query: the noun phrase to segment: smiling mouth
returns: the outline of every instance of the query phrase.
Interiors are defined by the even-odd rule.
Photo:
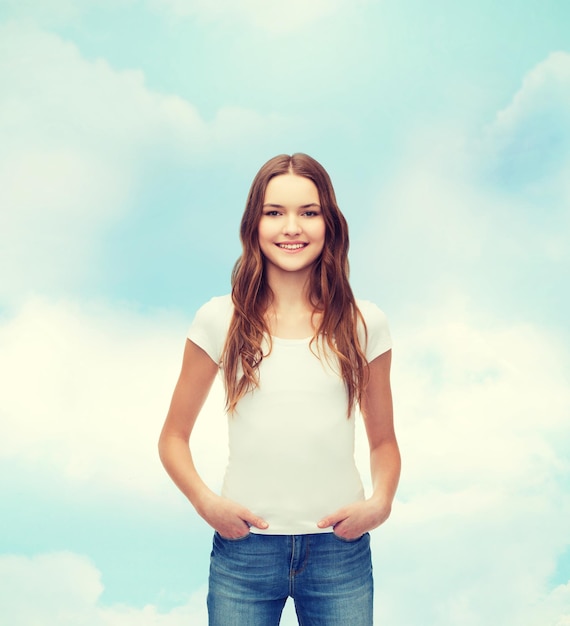
[[[305,243],[290,243],[292,244],[286,243],[278,243],[277,246],[283,249],[290,250],[295,250],[303,248],[307,246],[309,244]]]

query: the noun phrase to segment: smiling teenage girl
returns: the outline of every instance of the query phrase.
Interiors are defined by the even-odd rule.
[[[346,222],[337,205],[331,181],[321,165],[305,154],[275,156],[262,167],[252,183],[240,229],[243,252],[232,273],[232,295],[212,299],[199,310],[188,333],[182,369],[158,446],[165,468],[199,513],[215,530],[210,569],[208,604],[210,626],[277,626],[287,597],[292,596],[301,626],[371,626],[373,589],[369,531],[388,519],[399,478],[400,458],[393,426],[390,380],[391,342],[385,316],[373,303],[355,300],[348,281],[348,232]],[[188,445],[193,426],[218,370],[226,383],[230,454],[221,496],[212,492],[197,474]],[[360,406],[369,440],[373,494],[366,500],[354,460],[354,411]]]

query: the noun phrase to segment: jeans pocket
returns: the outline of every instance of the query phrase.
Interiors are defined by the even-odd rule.
[[[369,533],[364,533],[364,534],[358,537],[351,539],[345,538],[340,536],[333,531],[332,533],[335,539],[336,539],[341,542],[346,543],[354,543],[360,541],[364,536],[368,534]]]
[[[247,539],[251,536],[251,532],[249,532],[245,535],[240,537],[234,538],[228,538],[223,536],[217,531],[215,531],[215,533],[222,541],[229,542],[239,542]]]

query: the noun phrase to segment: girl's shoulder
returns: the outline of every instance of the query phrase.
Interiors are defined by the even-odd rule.
[[[387,317],[383,311],[373,302],[366,300],[356,299],[356,304],[362,315],[366,327],[365,331],[361,324],[358,325],[358,332],[361,345],[365,346],[365,353],[369,362],[381,354],[392,348],[392,341]]]
[[[233,304],[230,293],[226,295],[214,297],[201,306],[197,311],[192,322],[188,332],[187,337],[207,352],[215,362],[219,362],[228,329],[230,324],[233,311]]]
[[[198,309],[197,313],[204,313],[217,316],[223,316],[233,312],[233,304],[231,294],[227,294],[225,295],[213,297],[205,303]]]
[[[230,293],[225,295],[213,297],[199,308],[196,313],[193,322],[210,329],[214,331],[219,330],[226,330],[229,325],[234,307]]]
[[[387,317],[383,310],[379,308],[376,304],[368,300],[356,299],[356,304],[362,315],[367,326],[370,325],[387,325],[388,322]]]

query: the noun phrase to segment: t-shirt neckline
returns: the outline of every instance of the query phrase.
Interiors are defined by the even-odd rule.
[[[272,342],[279,344],[289,344],[287,345],[304,344],[311,342],[312,337],[297,338],[293,339],[279,337],[271,335]]]

